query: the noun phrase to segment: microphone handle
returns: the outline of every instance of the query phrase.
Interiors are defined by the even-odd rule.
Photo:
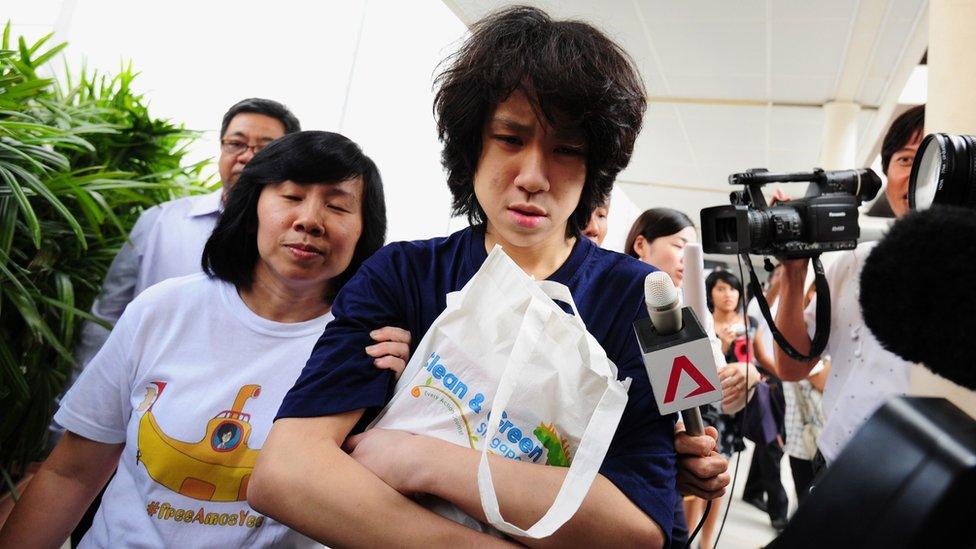
[[[694,407],[686,410],[681,411],[681,414],[685,429],[688,434],[694,436],[701,436],[704,432],[704,426],[700,411],[698,407]]]

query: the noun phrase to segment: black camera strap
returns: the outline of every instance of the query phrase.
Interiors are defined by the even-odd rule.
[[[786,339],[776,327],[756,273],[747,253],[743,258],[748,266],[750,277],[749,290],[756,298],[761,312],[768,325],[774,339],[781,349],[794,360],[806,362],[820,356],[826,347],[830,330],[831,299],[823,266],[818,255],[811,258],[815,276],[816,298],[816,327],[809,354],[805,355],[796,350]]]

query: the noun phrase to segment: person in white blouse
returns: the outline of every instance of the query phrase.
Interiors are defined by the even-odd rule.
[[[859,305],[860,275],[865,260],[877,242],[860,243],[855,250],[839,252],[838,257],[825,271],[831,298],[831,327],[827,346],[823,352],[831,357],[831,368],[823,395],[823,407],[826,423],[817,441],[819,451],[814,460],[815,474],[837,457],[860,426],[883,404],[890,398],[907,392],[912,364],[884,349],[864,323]],[[895,217],[903,217],[908,211],[908,181],[915,155],[924,133],[924,106],[917,106],[905,112],[894,121],[885,136],[882,146],[882,166],[887,179],[885,193]],[[808,268],[806,259],[785,261],[776,325],[789,342],[802,354],[810,350],[816,298],[804,310],[805,280]],[[821,357],[803,361],[794,360],[777,346],[776,361],[779,377],[787,382],[806,379]]]

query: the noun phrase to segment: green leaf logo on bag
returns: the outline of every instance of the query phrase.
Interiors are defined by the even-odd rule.
[[[547,455],[546,459],[547,465],[553,466],[566,467],[570,466],[570,454],[568,444],[565,438],[561,438],[554,424],[549,424],[541,423],[532,433],[540,440],[547,451]]]

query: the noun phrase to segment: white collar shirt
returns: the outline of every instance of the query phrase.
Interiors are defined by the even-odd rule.
[[[222,191],[218,190],[209,194],[187,197],[165,203],[159,207],[160,211],[151,227],[144,236],[143,242],[132,242],[141,253],[141,261],[135,291],[135,296],[150,286],[169,278],[184,276],[202,271],[201,259],[204,246],[214,228],[221,209],[221,201]]]
[[[202,272],[201,259],[204,246],[215,226],[222,208],[222,188],[208,194],[185,197],[160,204],[143,212],[130,233],[128,242],[124,244],[114,259],[104,279],[100,293],[94,302],[91,311],[93,315],[114,325],[130,302],[145,289],[166,279]],[[75,358],[81,368],[98,352],[108,336],[108,330],[92,322],[86,322],[75,350]]]
[[[818,447],[828,463],[836,459],[846,444],[874,412],[890,398],[907,394],[912,364],[884,349],[866,326],[862,317],[859,300],[860,273],[865,261],[876,242],[861,243],[855,250],[842,252],[836,261],[827,268],[826,274],[831,296],[831,326],[828,344],[823,354],[830,356],[830,371],[823,395],[823,411],[827,421],[817,441]],[[805,310],[805,321],[811,338],[815,327],[816,297]]]

